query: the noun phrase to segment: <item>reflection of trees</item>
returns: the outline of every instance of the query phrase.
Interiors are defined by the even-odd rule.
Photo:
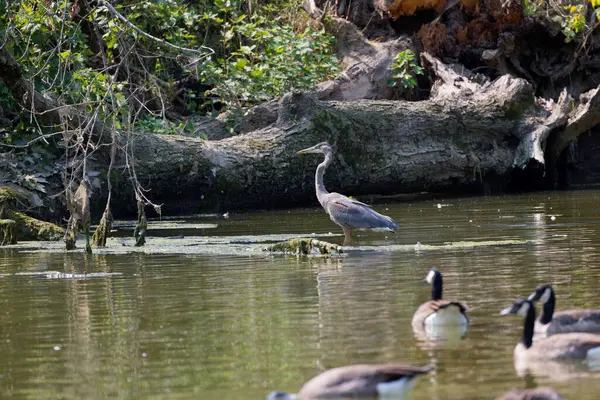
[[[436,372],[416,382],[413,399],[463,399],[497,395],[513,387],[523,387],[523,379],[515,374],[512,352],[523,327],[521,319],[495,315],[518,296],[528,295],[539,282],[556,282],[560,309],[596,305],[594,279],[583,279],[597,265],[598,253],[589,243],[596,235],[585,221],[594,217],[588,213],[574,219],[575,224],[563,226],[547,222],[534,223],[532,203],[510,204],[505,207],[519,210],[507,219],[498,218],[498,202],[466,201],[449,208],[414,211],[404,219],[403,230],[395,239],[403,244],[440,244],[456,240],[537,239],[536,244],[527,245],[415,252],[355,252],[341,259],[307,259],[281,256],[225,257],[128,254],[83,256],[77,253],[0,253],[0,273],[50,269],[68,272],[124,272],[124,276],[82,280],[49,279],[25,276],[0,278],[0,342],[4,351],[0,368],[0,383],[6,398],[15,393],[23,397],[106,398],[168,397],[170,391],[189,398],[260,398],[273,389],[294,390],[323,369],[348,363],[393,361],[435,364]],[[465,338],[450,348],[415,340],[409,320],[419,304],[430,297],[430,288],[421,282],[429,268],[436,265],[444,274],[444,297],[464,300],[472,307],[471,324]],[[566,204],[553,207],[555,214],[568,214],[570,205]],[[547,384],[542,376],[536,384]],[[477,203],[481,211],[471,211]]]

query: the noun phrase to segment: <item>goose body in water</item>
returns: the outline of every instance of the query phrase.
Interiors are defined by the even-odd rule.
[[[460,301],[446,300],[442,300],[443,284],[443,280],[441,272],[436,268],[431,268],[424,281],[432,286],[432,295],[430,300],[422,304],[417,310],[413,316],[412,323],[413,328],[418,332],[423,330],[430,333],[452,326],[457,327],[464,333],[469,323],[466,304]]]
[[[499,397],[495,400],[565,400],[562,396],[552,389],[547,387],[542,387],[538,388],[517,390],[510,391]]]
[[[548,336],[560,333],[579,332],[600,333],[600,310],[594,309],[577,309],[555,312],[556,299],[553,289],[551,285],[540,285],[536,289],[527,299],[531,301],[539,301],[543,304],[541,317],[535,321],[535,333]]]
[[[315,176],[315,185],[317,198],[319,202],[325,210],[330,216],[331,220],[342,228],[345,236],[344,244],[350,244],[352,241],[352,230],[359,229],[383,230],[393,232],[399,228],[398,224],[390,217],[380,214],[375,211],[368,205],[359,201],[351,199],[341,194],[333,192],[331,193],[326,190],[324,184],[324,175],[326,168],[330,165],[333,160],[333,152],[331,146],[326,142],[323,142],[306,149],[298,151],[297,154],[325,154],[325,160],[318,165]]]
[[[313,378],[305,384],[297,394],[292,394],[284,392],[272,392],[267,396],[267,400],[289,400],[298,399],[302,400],[332,398],[349,398],[400,395],[409,391],[413,380],[417,376],[432,371],[432,366],[418,366],[402,364],[384,364],[376,365],[360,364],[339,367],[328,370]]]
[[[585,360],[590,364],[596,365],[600,360],[600,336],[588,333],[581,333],[577,332],[554,335],[547,338],[533,342],[535,315],[535,309],[531,301],[526,299],[520,299],[511,306],[504,309],[500,312],[501,315],[514,314],[524,316],[523,336],[514,349],[515,362],[524,363],[531,361],[573,359],[578,359]]]

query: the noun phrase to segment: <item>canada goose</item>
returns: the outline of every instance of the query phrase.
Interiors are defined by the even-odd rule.
[[[519,390],[512,390],[497,398],[496,400],[565,400],[556,392],[552,388],[542,387],[538,388]]]
[[[535,309],[531,301],[527,299],[520,299],[511,306],[504,309],[500,312],[501,315],[514,314],[518,314],[524,316],[524,322],[523,335],[520,341],[514,349],[514,354],[515,360],[522,362],[540,360],[575,359],[587,359],[588,362],[597,362],[600,358],[600,336],[587,333],[581,333],[577,332],[554,335],[539,341],[533,342],[535,315]]]
[[[410,383],[415,376],[430,372],[434,368],[430,365],[422,366],[417,366],[402,364],[392,364],[370,365],[363,364],[346,366],[330,369],[320,374],[308,381],[296,395],[284,392],[272,392],[267,396],[267,400],[317,399],[326,398],[362,397],[396,394],[400,394],[410,389]]]
[[[467,306],[463,302],[446,300],[442,300],[443,283],[442,274],[436,267],[430,269],[424,281],[432,286],[432,296],[430,300],[422,304],[417,310],[413,316],[412,323],[413,328],[418,331],[424,330],[427,332],[434,330],[438,326],[455,326],[464,327],[468,326]]]
[[[600,310],[586,309],[577,309],[554,312],[556,300],[552,285],[541,285],[529,296],[528,300],[533,301],[540,300],[543,304],[542,313],[539,319],[535,321],[535,333],[545,334],[548,336],[559,333],[576,332],[581,332],[600,333]]]

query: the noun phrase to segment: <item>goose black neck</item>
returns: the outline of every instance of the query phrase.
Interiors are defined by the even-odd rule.
[[[434,275],[432,283],[432,300],[442,300],[443,282],[442,276],[439,272]]]
[[[525,317],[524,321],[524,325],[522,341],[526,348],[531,348],[533,341],[534,328],[535,318],[535,309],[532,303],[529,303],[530,306]]]
[[[550,295],[548,300],[543,306],[542,310],[542,314],[540,318],[540,322],[543,324],[547,324],[551,322],[553,315],[553,314],[555,307],[555,297],[554,293],[552,289],[550,289]]]

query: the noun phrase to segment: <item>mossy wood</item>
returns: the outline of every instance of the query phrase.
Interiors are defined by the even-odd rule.
[[[310,255],[317,251],[322,255],[341,254],[343,251],[341,246],[320,240],[309,238],[297,238],[282,242],[281,242],[268,246],[265,251],[290,253],[304,255]]]
[[[0,246],[3,246],[17,243],[15,232],[16,221],[9,219],[0,219]]]
[[[52,223],[39,220],[19,212],[13,212],[10,216],[16,223],[17,240],[32,240],[53,241],[60,240],[66,231],[61,227]]]
[[[14,185],[0,185],[0,219],[6,223],[1,223],[2,229],[6,229],[2,235],[1,241],[5,244],[13,244],[20,240],[46,240],[50,241],[59,240],[64,233],[64,229],[55,224],[39,220],[17,211],[17,208],[25,208],[31,204],[31,193],[24,189]]]
[[[112,225],[113,218],[110,209],[109,201],[103,213],[98,226],[95,231],[92,237],[92,244],[97,247],[106,247],[106,241],[109,235]]]

